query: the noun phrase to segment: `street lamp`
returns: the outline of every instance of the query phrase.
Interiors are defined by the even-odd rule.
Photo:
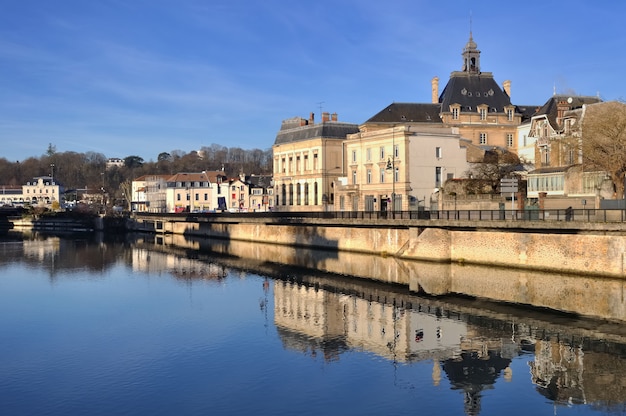
[[[391,170],[392,174],[392,185],[391,206],[391,210],[392,214],[395,214],[395,183],[396,179],[395,164],[395,124],[392,128],[392,146],[391,157],[389,157],[387,163],[386,170]]]

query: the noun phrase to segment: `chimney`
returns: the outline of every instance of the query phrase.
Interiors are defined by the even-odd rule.
[[[438,88],[438,82],[439,80],[437,76],[436,76],[431,79],[432,94],[432,103],[434,104],[438,103],[438,95],[439,97]]]
[[[329,112],[323,112],[322,115],[322,122],[326,122],[329,121],[329,116],[330,118]]]
[[[308,122],[306,119],[302,118],[300,118],[300,127],[305,126],[309,123]]]
[[[509,80],[505,80],[503,83],[503,87],[504,91],[509,97],[510,99],[511,95],[511,81]]]
[[[331,115],[331,120],[335,122],[338,121],[338,116],[336,112]]]
[[[312,112],[310,113],[309,124],[313,125],[314,123],[314,113]]]
[[[556,120],[559,125],[561,124],[565,111],[569,110],[570,108],[569,104],[568,102],[564,100],[560,100],[557,105],[557,118]]]

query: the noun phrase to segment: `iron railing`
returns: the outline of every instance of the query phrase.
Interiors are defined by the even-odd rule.
[[[472,221],[569,221],[602,223],[617,222],[626,222],[626,211],[617,209],[555,209],[501,210],[443,210],[429,211],[425,210],[415,211],[331,211],[321,212],[309,211],[285,212],[281,211],[251,212],[172,213],[136,213],[141,216],[147,216],[195,219],[208,219],[212,217],[226,217],[235,218],[240,217],[253,218],[298,219],[356,219],[379,220],[421,220]]]

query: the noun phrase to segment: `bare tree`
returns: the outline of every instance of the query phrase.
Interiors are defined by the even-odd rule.
[[[467,193],[481,193],[481,191],[486,185],[490,186],[492,193],[496,193],[501,179],[518,176],[516,173],[522,169],[522,165],[518,156],[514,153],[504,149],[495,148],[484,152],[483,162],[473,164],[472,168],[465,175],[474,181],[466,181],[466,189]]]
[[[616,199],[624,198],[624,182],[626,170],[626,104],[616,101],[611,101],[587,106],[582,119],[582,145],[583,163],[585,171],[600,170],[607,172],[613,183]]]

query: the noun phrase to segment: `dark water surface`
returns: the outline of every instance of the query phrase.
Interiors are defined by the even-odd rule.
[[[480,415],[626,415],[626,339],[622,323],[460,297],[419,295],[402,286],[367,281],[280,264],[275,253],[266,262],[229,255],[205,242],[197,249],[163,244],[152,237],[113,242],[86,236],[61,237],[11,234],[0,239],[0,415]]]

